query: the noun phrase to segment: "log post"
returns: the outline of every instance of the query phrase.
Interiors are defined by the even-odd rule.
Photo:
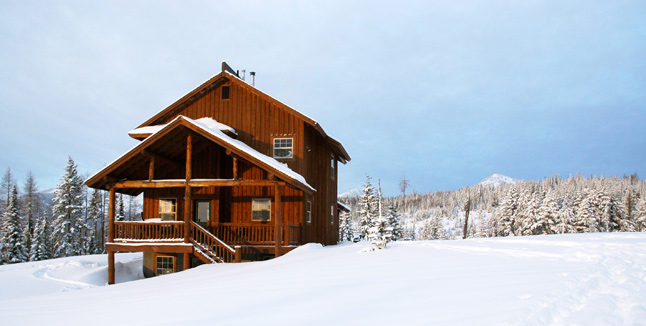
[[[190,267],[190,257],[189,253],[184,253],[183,256],[183,270],[185,271],[189,269]]]
[[[112,242],[114,241],[115,225],[114,226],[115,218],[115,188],[111,186],[109,196],[109,219],[108,238],[108,242]]]
[[[187,136],[187,140],[186,161],[186,181],[190,181],[192,177],[192,135],[189,133]]]
[[[184,242],[186,243],[190,243],[191,219],[191,189],[189,185],[187,184],[185,188],[184,207]]]
[[[115,224],[114,226],[115,216],[115,188],[110,186],[109,201],[109,211],[108,215],[109,220],[108,237],[108,242],[114,242],[114,233]],[[108,284],[115,284],[115,251],[108,251]]]
[[[108,278],[108,284],[115,284],[115,252],[113,251],[108,251]]]
[[[275,204],[276,208],[275,211],[276,215],[275,222],[275,257],[279,257],[281,255],[282,237],[282,228],[281,224],[282,214],[280,188],[278,184],[275,184]]]
[[[233,159],[233,180],[237,180],[238,178],[238,161],[237,157],[234,156]]]
[[[150,157],[149,168],[149,181],[152,182],[154,178],[154,173],[155,157],[153,156]]]
[[[186,181],[184,203],[184,242],[189,244],[190,240],[190,236],[191,206],[191,188],[189,182],[192,177],[192,135],[189,133],[187,136],[186,163]]]
[[[240,263],[241,261],[242,251],[242,247],[240,245],[236,245],[235,247],[234,245],[235,253],[235,261],[236,263]]]

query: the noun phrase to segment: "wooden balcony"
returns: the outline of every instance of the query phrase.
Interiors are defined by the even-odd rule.
[[[181,221],[114,221],[114,243],[135,243],[140,242],[171,243],[184,242],[185,223]],[[207,228],[207,230],[224,243],[230,246],[275,246],[276,234],[274,225],[243,224],[229,223],[219,223]],[[300,227],[297,225],[286,225],[282,227],[281,246],[294,246],[300,244]],[[198,236],[193,228],[191,228],[190,237]]]
[[[155,221],[151,222],[143,221],[114,221],[114,242],[184,242],[184,222],[180,221]]]

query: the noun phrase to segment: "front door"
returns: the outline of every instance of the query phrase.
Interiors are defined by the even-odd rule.
[[[211,213],[211,200],[195,200],[195,211],[194,222],[206,229],[207,227],[207,223],[210,219]]]

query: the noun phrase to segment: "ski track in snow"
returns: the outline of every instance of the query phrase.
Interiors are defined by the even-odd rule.
[[[84,262],[74,261],[63,262],[65,263],[55,264],[48,264],[43,266],[34,272],[33,274],[35,277],[58,282],[67,285],[63,290],[63,292],[73,290],[83,289],[88,288],[95,287],[96,285],[79,281],[69,279],[59,278],[55,277],[51,275],[52,273],[60,270],[66,268],[74,269],[78,268],[89,269],[93,270],[101,266],[97,263]]]

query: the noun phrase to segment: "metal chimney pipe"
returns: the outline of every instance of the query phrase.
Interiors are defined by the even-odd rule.
[[[241,78],[244,82],[245,78],[245,74],[246,70],[244,69],[242,69],[241,72]]]
[[[254,86],[255,86],[255,75],[256,73],[252,71],[253,72],[250,72],[251,81],[251,85]]]

